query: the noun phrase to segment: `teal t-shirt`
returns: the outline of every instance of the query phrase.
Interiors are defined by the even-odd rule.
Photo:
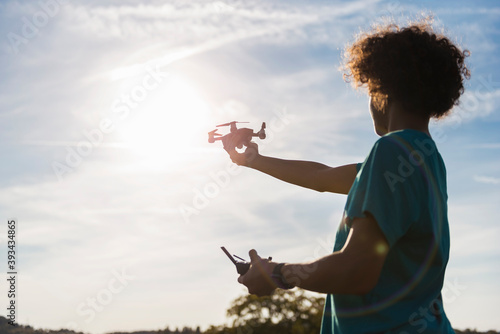
[[[336,235],[334,251],[340,250],[346,241],[352,220],[357,217],[365,217],[367,211],[374,217],[389,243],[389,250],[378,283],[372,291],[363,295],[353,295],[341,294],[327,295],[321,333],[350,334],[377,333],[405,334],[416,333],[454,333],[443,309],[441,291],[449,255],[449,231],[447,213],[446,171],[444,163],[433,140],[426,134],[415,130],[405,129],[387,134],[377,141],[365,161],[358,165],[358,173],[348,195],[343,218]]]

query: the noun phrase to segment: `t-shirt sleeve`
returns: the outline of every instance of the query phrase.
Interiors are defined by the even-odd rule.
[[[419,174],[416,167],[409,162],[410,151],[407,146],[389,136],[378,139],[359,171],[347,199],[345,210],[348,226],[355,217],[365,217],[368,212],[374,217],[385,236],[390,246],[391,246],[407,232],[413,222],[417,221],[420,213],[419,202],[420,185]]]

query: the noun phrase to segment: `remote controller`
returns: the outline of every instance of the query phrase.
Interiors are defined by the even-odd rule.
[[[222,246],[221,248],[224,252],[234,264],[236,267],[237,273],[241,275],[243,275],[248,271],[250,267],[250,263],[245,261],[245,260],[235,255],[234,256],[234,257]],[[235,257],[242,261],[236,261],[234,258]]]

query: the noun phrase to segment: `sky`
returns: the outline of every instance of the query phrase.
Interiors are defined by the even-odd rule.
[[[216,325],[226,323],[226,310],[234,299],[247,292],[237,281],[236,270],[220,249],[220,245],[245,259],[250,248],[279,262],[303,262],[330,253],[345,202],[345,196],[318,192],[286,184],[256,171],[233,165],[219,143],[208,144],[206,132],[227,121],[248,121],[247,127],[258,129],[265,120],[269,137],[258,141],[261,154],[288,159],[314,160],[332,166],[363,161],[377,137],[369,114],[367,95],[344,82],[339,68],[344,47],[361,31],[389,16],[398,23],[432,13],[435,27],[472,54],[467,60],[472,74],[460,103],[446,119],[431,123],[431,133],[447,166],[451,247],[443,294],[445,310],[454,328],[499,329],[500,259],[498,215],[500,199],[500,4],[496,1],[234,1],[1,1],[0,6],[0,217],[0,253],[2,272],[7,273],[7,220],[16,218],[18,252],[17,319],[19,323],[47,329],[69,328],[92,333]],[[8,281],[0,280],[0,315],[6,315]]]

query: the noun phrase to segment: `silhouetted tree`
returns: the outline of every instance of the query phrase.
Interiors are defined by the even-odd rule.
[[[296,289],[291,291],[277,290],[272,296],[260,297],[253,295],[248,295],[242,296],[233,301],[230,307],[227,311],[227,315],[232,323],[232,327],[222,326],[217,327],[211,326],[204,334],[227,333],[236,333],[240,334],[253,333],[265,334],[269,333],[278,334],[282,333],[293,334],[298,334],[319,333],[324,302],[324,297],[317,297],[311,294],[307,294],[302,290]]]

